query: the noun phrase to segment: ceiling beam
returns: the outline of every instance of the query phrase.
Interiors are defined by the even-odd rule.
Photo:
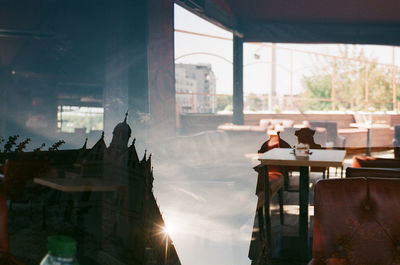
[[[202,18],[224,29],[233,33],[234,35],[242,38],[243,34],[238,30],[238,22],[236,18],[230,14],[229,14],[216,5],[213,1],[209,0],[175,0],[175,3],[179,5]]]

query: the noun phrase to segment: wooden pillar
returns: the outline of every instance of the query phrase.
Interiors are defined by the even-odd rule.
[[[233,42],[233,124],[244,125],[243,104],[243,39],[234,35]]]
[[[147,0],[147,6],[148,28],[148,42],[147,46],[148,62],[148,78],[149,100],[149,107],[151,119],[151,130],[153,139],[175,136],[176,120],[175,92],[174,61],[174,11],[173,0]]]

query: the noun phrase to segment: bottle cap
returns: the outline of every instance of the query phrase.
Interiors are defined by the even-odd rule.
[[[71,257],[75,256],[77,249],[77,242],[72,238],[65,236],[59,235],[55,235],[53,236],[49,236],[47,242],[47,248],[50,255],[56,256],[67,257]]]

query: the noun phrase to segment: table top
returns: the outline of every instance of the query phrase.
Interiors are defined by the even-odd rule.
[[[54,189],[66,192],[74,192],[97,191],[105,192],[110,191],[115,191],[123,186],[112,180],[99,179],[95,178],[78,178],[74,179],[62,178],[34,178],[34,183]]]
[[[260,155],[258,159],[263,165],[272,165],[295,166],[302,166],[331,167],[338,167],[342,166],[346,154],[346,150],[337,150],[315,149],[310,149],[311,154],[305,158],[299,158],[295,156],[293,149],[285,148],[275,148]]]

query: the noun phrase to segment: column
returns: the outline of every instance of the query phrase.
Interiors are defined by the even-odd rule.
[[[243,39],[234,35],[233,44],[233,124],[244,125],[243,104]]]

